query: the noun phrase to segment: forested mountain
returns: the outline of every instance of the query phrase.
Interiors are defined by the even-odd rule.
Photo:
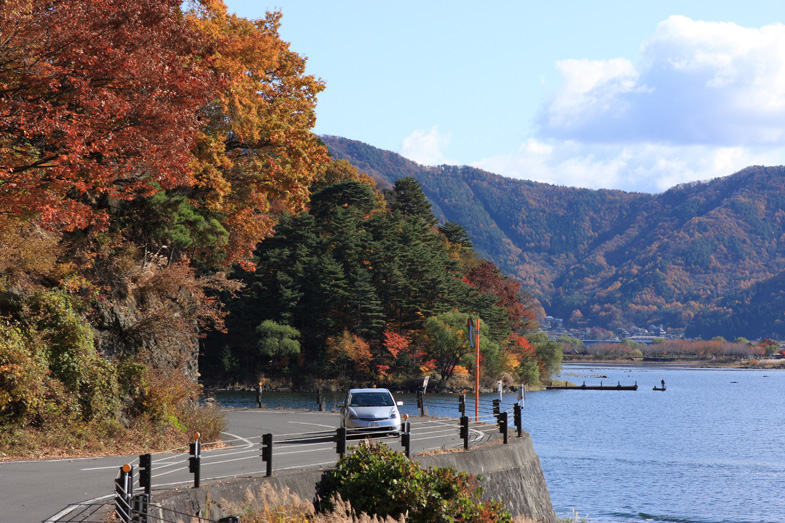
[[[426,167],[360,142],[329,136],[321,137],[334,157],[348,160],[384,185],[407,175],[419,180],[439,219],[455,221],[466,228],[478,252],[515,277],[542,302],[548,314],[567,319],[571,326],[600,326],[610,328],[638,325],[662,324],[672,328],[685,328],[688,335],[705,336],[785,337],[785,275],[785,167],[750,167],[727,177],[677,186],[659,195],[615,191],[580,189],[506,178],[474,168],[450,166]]]

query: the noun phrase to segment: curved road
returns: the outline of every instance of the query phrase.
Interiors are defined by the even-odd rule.
[[[209,449],[205,442],[201,460],[201,481],[238,476],[265,475],[267,465],[261,458],[261,438],[264,433],[274,433],[274,470],[330,467],[337,461],[336,445],[333,438],[340,423],[340,414],[327,412],[250,409],[226,409],[227,425],[222,448]],[[73,518],[74,508],[78,503],[112,503],[114,480],[122,464],[138,465],[138,455],[52,460],[0,461],[0,518],[4,521],[61,521]],[[457,420],[420,417],[408,418],[411,423],[411,453],[416,454],[435,450],[462,447]],[[153,484],[152,499],[155,503],[155,490],[193,484],[193,475],[188,472],[188,448],[173,452],[154,454],[152,458]],[[472,445],[488,440],[499,433],[494,425],[471,425],[470,440]],[[393,436],[376,437],[396,450],[402,450],[399,439]],[[357,441],[350,439],[346,446],[355,445]],[[138,489],[138,474],[135,474],[136,485]]]

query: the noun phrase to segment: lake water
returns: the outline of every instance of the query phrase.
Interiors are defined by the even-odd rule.
[[[637,381],[640,387],[636,392],[595,391],[546,391],[528,394],[523,425],[531,434],[544,471],[555,509],[560,513],[573,508],[593,522],[628,522],[653,521],[711,523],[785,522],[785,422],[785,372],[640,366],[566,366],[562,376],[576,383],[632,383]],[[667,387],[665,392],[651,390],[664,379]]]
[[[523,413],[523,426],[532,436],[558,516],[568,516],[575,512],[592,523],[611,523],[652,521],[694,523],[785,523],[785,371],[761,371],[652,366],[607,366],[571,365],[565,367],[561,377],[579,384],[639,384],[638,391],[588,391],[554,390],[528,393]],[[315,408],[315,394],[265,394],[263,401],[268,408]],[[456,395],[425,395],[430,415],[458,417]],[[246,392],[221,393],[217,398],[223,405],[255,406],[255,394]],[[401,395],[404,413],[417,414],[414,395]],[[339,392],[325,392],[328,410],[342,399]],[[484,413],[496,395],[484,395],[481,404]],[[652,391],[664,379],[668,391]],[[473,399],[467,396],[467,410],[473,414]],[[504,403],[515,402],[514,394],[505,394]]]

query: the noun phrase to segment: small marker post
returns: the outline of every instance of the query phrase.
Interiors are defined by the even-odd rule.
[[[194,435],[195,442],[190,445],[190,452],[191,456],[189,459],[189,472],[194,473],[194,488],[200,488],[200,470],[201,452],[200,433],[196,432]]]

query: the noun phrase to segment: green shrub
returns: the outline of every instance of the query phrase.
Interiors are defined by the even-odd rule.
[[[20,329],[6,321],[0,320],[0,422],[24,425],[33,419],[42,415],[45,405],[48,386],[48,365],[42,351],[32,350],[32,345]]]
[[[522,383],[532,386],[537,386],[541,384],[540,379],[540,369],[536,361],[530,360],[527,359],[521,362],[517,368],[518,376]]]
[[[439,522],[453,522],[470,523],[511,522],[511,516],[498,501],[481,502],[480,498],[482,491],[476,477],[447,468],[436,468],[424,470],[415,462],[381,444],[370,443],[359,446],[350,454],[340,460],[335,469],[327,473],[321,482],[320,491],[323,501],[321,508],[326,511],[333,509],[333,499],[339,497],[349,501],[355,510],[372,515],[397,517],[408,512],[407,521],[412,523]]]
[[[92,331],[87,320],[75,306],[77,300],[59,290],[48,290],[15,299],[7,309],[12,313],[8,318],[0,318],[0,455],[25,456],[60,456],[100,453],[137,444],[144,450],[182,445],[198,430],[206,441],[217,441],[226,421],[216,405],[201,406],[198,401],[200,388],[181,368],[158,367],[138,356],[129,356],[116,362],[109,361],[96,350]]]
[[[92,330],[86,320],[74,310],[70,297],[61,291],[38,292],[30,298],[27,307],[29,325],[43,341],[41,349],[45,354],[51,376],[61,383],[66,393],[76,398],[75,411],[70,413],[74,419],[97,420],[113,418],[116,414],[118,393],[117,377],[114,366],[102,357],[95,348]]]

